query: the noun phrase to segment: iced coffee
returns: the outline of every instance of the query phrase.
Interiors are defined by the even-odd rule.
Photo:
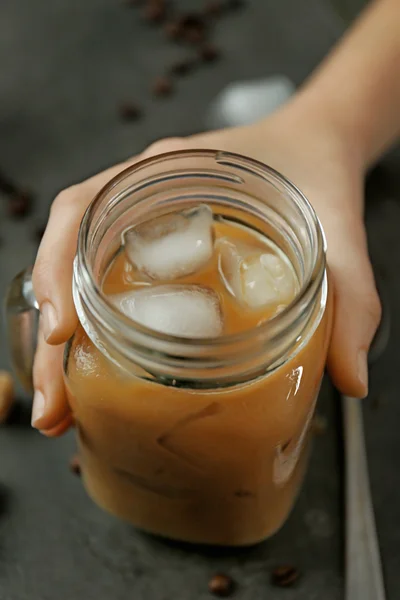
[[[117,359],[96,334],[87,335],[87,327],[80,326],[69,346],[66,358],[66,382],[77,429],[85,484],[92,498],[105,509],[149,532],[191,542],[231,545],[249,545],[270,536],[283,524],[293,504],[304,473],[309,444],[309,429],[325,364],[330,326],[326,274],[312,301],[314,306],[294,337],[285,345],[285,330],[279,330],[271,343],[283,349],[253,369],[252,348],[268,353],[268,344],[261,338],[267,328],[289,319],[293,305],[303,292],[305,267],[294,263],[295,250],[285,252],[267,234],[240,221],[234,210],[223,216],[205,201],[179,208],[125,227],[107,265],[103,265],[99,291],[109,308],[110,319],[119,318],[128,332],[131,325],[145,341],[153,335],[160,345],[142,352],[139,368]],[[208,361],[207,348],[226,339],[224,350],[228,355]],[[253,335],[254,343],[240,351],[241,337]],[[105,316],[102,330],[112,339],[111,325]],[[230,361],[230,377],[223,376],[223,359]],[[197,350],[185,356],[184,348],[195,344]],[[168,343],[172,345],[170,353],[160,350]],[[127,334],[120,335],[129,350]],[[229,353],[235,343],[239,351]],[[241,374],[235,381],[235,368]]]

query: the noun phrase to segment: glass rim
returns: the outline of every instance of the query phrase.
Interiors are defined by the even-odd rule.
[[[156,340],[163,344],[168,343],[190,348],[221,348],[256,338],[268,337],[275,330],[272,339],[292,324],[298,311],[302,312],[315,297],[323,281],[326,264],[326,238],[321,224],[313,207],[301,190],[285,176],[273,168],[260,161],[235,153],[220,150],[200,149],[184,149],[165,153],[145,158],[122,170],[100,189],[86,209],[79,228],[76,265],[86,285],[91,291],[91,308],[95,308],[97,317],[105,328],[110,330],[110,321],[100,317],[105,308],[108,316],[112,315],[112,319],[122,335],[139,334],[142,339]],[[142,181],[146,178],[145,168],[176,159],[194,158],[213,158],[217,161],[235,160],[238,165],[263,175],[267,183],[271,183],[270,178],[277,180],[289,193],[291,199],[311,221],[316,239],[311,265],[298,292],[290,304],[281,311],[263,323],[238,333],[226,334],[216,337],[192,338],[167,334],[150,328],[130,318],[118,310],[103,292],[95,277],[88,257],[90,241],[90,231],[96,211],[107,196],[112,194],[112,190],[126,178],[144,171]],[[140,177],[136,184],[140,183]]]

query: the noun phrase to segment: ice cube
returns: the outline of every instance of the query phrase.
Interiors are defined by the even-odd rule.
[[[295,87],[292,81],[282,74],[258,80],[244,81],[231,83],[219,93],[209,109],[206,119],[208,128],[215,129],[252,124],[271,113],[286,102],[295,92]]]
[[[194,285],[189,286],[174,284],[149,287],[110,296],[110,299],[119,310],[129,317],[145,326],[163,333],[182,337],[195,338],[217,337],[223,332],[223,319],[218,296],[213,290],[202,286]]]
[[[286,306],[294,297],[296,290],[296,282],[294,274],[288,264],[281,258],[267,251],[245,244],[237,244],[225,238],[221,238],[217,246],[219,254],[218,258],[220,274],[227,288],[238,301],[254,309],[275,305],[282,310],[282,305]]]
[[[181,212],[171,213],[154,219],[129,229],[124,234],[124,240],[125,248],[128,258],[136,267],[140,271],[154,280],[170,280],[195,272],[211,259],[213,252],[214,239],[213,228],[213,215],[211,209],[206,205],[200,205],[196,208]]]

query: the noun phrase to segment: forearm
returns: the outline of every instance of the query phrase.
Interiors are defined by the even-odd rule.
[[[367,167],[377,159],[400,135],[400,0],[373,0],[355,24],[313,75],[299,94],[299,101],[310,105],[311,110],[331,120],[343,133],[354,150],[358,154],[363,167]]]

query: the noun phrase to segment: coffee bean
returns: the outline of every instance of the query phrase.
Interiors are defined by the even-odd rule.
[[[180,23],[182,27],[186,29],[190,28],[205,29],[205,23],[203,18],[201,14],[197,13],[189,13],[181,15],[180,19]]]
[[[74,455],[71,459],[69,465],[70,471],[74,474],[79,476],[81,473],[81,465],[80,460],[78,455]]]
[[[182,36],[182,29],[180,21],[169,21],[165,26],[165,32],[168,38],[172,40],[177,40],[181,38]]]
[[[213,62],[219,58],[219,52],[217,48],[212,44],[206,44],[201,47],[199,52],[201,59],[205,62]]]
[[[122,120],[127,121],[136,121],[141,117],[142,113],[140,107],[135,104],[131,103],[123,103],[119,108],[119,114]]]
[[[148,22],[153,23],[161,23],[165,19],[166,15],[166,8],[164,3],[160,1],[153,0],[148,2],[143,12],[144,17]]]
[[[189,28],[184,31],[184,39],[191,44],[194,45],[200,44],[204,39],[204,31],[194,28]]]
[[[289,587],[293,585],[299,580],[300,574],[297,568],[293,566],[289,565],[283,565],[275,568],[272,573],[271,578],[271,583],[278,587]]]
[[[172,93],[173,89],[172,83],[170,79],[166,77],[160,77],[155,80],[153,84],[152,89],[154,95],[160,97],[164,97],[169,95]]]
[[[194,13],[181,16],[180,25],[182,32],[182,36],[184,40],[194,45],[201,43],[205,39],[206,33],[206,27],[205,22],[201,14]]]
[[[32,196],[30,193],[23,191],[18,191],[9,198],[8,205],[8,212],[11,217],[16,218],[22,218],[28,215],[32,208]]]
[[[224,574],[215,574],[209,582],[209,589],[210,593],[216,596],[221,597],[226,597],[230,596],[233,592],[235,587],[233,579],[229,576]]]
[[[190,58],[185,58],[187,59],[182,59],[178,61],[173,64],[172,65],[170,70],[171,74],[180,76],[188,74],[193,69],[195,65],[195,61],[194,60]]]
[[[223,11],[224,7],[223,1],[219,0],[210,0],[205,3],[205,5],[203,11],[204,15],[208,17],[216,17],[221,15]]]

